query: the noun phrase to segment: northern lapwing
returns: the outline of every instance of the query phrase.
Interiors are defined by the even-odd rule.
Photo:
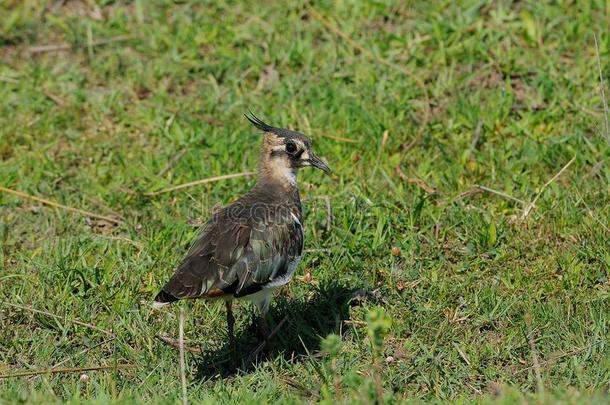
[[[257,182],[251,190],[233,203],[217,211],[203,227],[172,277],[157,295],[152,305],[157,308],[179,300],[189,298],[222,299],[226,302],[228,333],[233,341],[234,319],[232,312],[232,300],[244,298],[254,302],[260,315],[259,331],[266,340],[268,333],[266,318],[273,292],[290,281],[301,258],[304,240],[301,203],[296,178],[298,169],[311,165],[329,174],[330,167],[313,153],[311,140],[303,134],[295,131],[270,126],[252,114],[246,117],[255,127],[263,132],[263,136]]]

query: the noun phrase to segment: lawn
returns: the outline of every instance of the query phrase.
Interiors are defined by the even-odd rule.
[[[515,2],[455,1],[409,2],[373,1],[271,2],[267,5],[233,1],[0,0],[0,403],[181,403],[182,393],[178,350],[157,337],[178,338],[180,311],[185,313],[187,395],[190,403],[407,403],[609,403],[610,379],[610,131],[604,106],[610,77],[610,4],[602,1]],[[237,305],[237,347],[228,344],[223,303],[190,301],[157,311],[148,305],[183,256],[198,228],[218,206],[229,203],[252,187],[258,158],[261,136],[242,115],[250,110],[273,125],[296,129],[311,136],[316,152],[331,164],[333,175],[303,169],[299,177],[306,235],[305,254],[293,280],[272,302],[271,325],[279,325],[271,348],[249,367],[242,362],[256,345],[254,309],[245,301]],[[232,174],[239,176],[167,191],[175,185]],[[17,376],[52,369],[54,373]]]

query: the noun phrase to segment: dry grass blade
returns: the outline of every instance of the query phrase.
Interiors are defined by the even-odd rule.
[[[471,363],[467,355],[466,354],[457,343],[454,343],[454,346],[460,356],[469,367],[471,364]]]
[[[313,391],[307,387],[287,377],[281,377],[281,380],[287,385],[299,391],[305,396],[309,398],[313,398],[317,400],[321,397],[319,395],[317,392]]]
[[[600,220],[596,217],[591,209],[587,208],[586,212],[587,212],[589,216],[597,222],[606,232],[610,233],[610,228]]]
[[[483,191],[488,192],[519,203],[523,205],[527,205],[527,202],[500,191],[492,189],[488,187],[480,185],[476,185],[475,187]]]
[[[96,348],[104,345],[108,343],[113,341],[117,337],[110,337],[110,338],[103,341],[92,346],[86,348],[80,351],[80,352],[73,356],[68,357],[52,366],[51,369],[52,370],[56,369],[73,358],[87,353],[92,350]],[[28,380],[31,381],[35,378],[35,374],[33,377]]]
[[[360,140],[351,139],[343,137],[332,135],[321,133],[319,135],[336,141],[350,143],[358,143],[359,141]]]
[[[330,196],[327,195],[322,197],[325,203],[326,207],[327,216],[326,231],[330,233],[332,226],[332,208]]]
[[[13,84],[19,84],[19,81],[13,78],[6,76],[0,76],[0,82],[3,82]]]
[[[60,317],[62,316],[45,311],[33,308],[28,306],[6,302],[0,302],[0,304],[20,309],[47,316],[52,317],[56,319],[63,320],[97,331],[105,334],[112,337],[116,337],[113,333],[103,329],[91,324],[87,323],[75,319]]]
[[[585,212],[595,221],[607,232],[610,233],[610,229],[606,224],[596,217],[594,212],[588,204],[587,204],[585,199],[578,189],[575,191],[578,196],[580,200],[580,204],[584,205],[584,212]]]
[[[67,104],[65,100],[61,97],[54,93],[48,89],[43,87],[42,91],[45,96],[51,100],[57,105],[61,107],[66,105]]]
[[[182,405],[188,405],[187,387],[185,365],[184,335],[184,331],[185,313],[184,308],[180,308],[179,327],[179,358],[180,370],[182,393]]]
[[[254,172],[243,172],[231,174],[212,177],[191,182],[175,186],[161,190],[153,192],[148,192],[144,195],[151,196],[155,196],[161,194],[179,190],[199,185],[213,182],[223,180],[254,175]]]
[[[188,151],[187,149],[182,149],[174,156],[168,162],[156,176],[161,177],[167,173]]]
[[[527,338],[530,348],[532,359],[532,367],[534,371],[536,380],[537,388],[537,392],[541,394],[544,390],[544,387],[541,375],[540,364],[538,356],[538,352],[535,343],[533,331],[531,327],[531,316],[528,312],[525,317],[525,321],[527,329]]]
[[[380,162],[382,153],[386,145],[389,138],[389,132],[388,130],[384,130],[382,134],[380,146],[377,155],[375,165],[372,171],[371,177],[372,179],[375,175],[378,169]]]
[[[60,43],[58,44],[52,44],[36,46],[31,47],[27,50],[31,53],[39,53],[52,52],[72,49],[73,45],[66,43]],[[136,37],[130,35],[120,35],[109,38],[96,40],[91,42],[86,46],[97,46],[104,45],[112,43],[128,41]]]
[[[458,196],[457,195],[453,201],[456,201],[472,195],[482,194],[485,191],[479,187],[475,186],[463,192],[461,192]],[[447,201],[452,201],[449,199],[447,199]]]
[[[59,368],[40,370],[28,371],[9,374],[4,375],[0,375],[0,379],[12,378],[19,377],[23,377],[46,374],[52,374],[71,373],[89,371],[107,370],[120,369],[130,369],[138,367],[132,364],[118,364],[116,365],[104,365],[87,367],[67,368]]]
[[[596,52],[596,56],[598,68],[600,84],[600,91],[603,105],[604,109],[604,126],[606,139],[610,144],[610,124],[608,116],[609,114],[609,110],[605,94],[605,86],[602,69],[600,56],[599,47],[596,35],[594,33],[594,39]]]
[[[72,48],[72,45],[68,43],[60,43],[58,44],[51,44],[34,46],[29,48],[28,51],[31,53],[40,53],[60,51],[64,50],[68,50]]]
[[[432,194],[436,193],[436,189],[430,186],[424,181],[420,179],[416,178],[410,178],[406,181],[410,184],[414,184],[416,185],[427,193]]]
[[[598,176],[605,163],[604,160],[601,160],[592,166],[590,171],[581,179],[586,180],[596,177],[594,176]]]
[[[62,209],[82,215],[93,218],[100,219],[116,224],[121,224],[121,221],[114,218],[109,217],[98,214],[88,211],[63,205],[46,199],[34,196],[24,193],[20,191],[14,190],[0,186],[0,191],[1,191],[24,198],[36,201],[46,205],[51,206]]]
[[[113,341],[113,340],[117,338],[114,336],[92,346],[86,348],[80,351],[80,352],[73,356],[74,357],[82,355],[87,353],[92,350],[96,348],[104,345]],[[71,359],[72,357],[68,357],[51,367],[51,370],[56,369]]]
[[[158,334],[154,336],[164,343],[174,348],[179,350],[180,348],[180,343],[179,339],[172,338],[167,336],[159,335]],[[194,354],[200,354],[204,351],[201,348],[188,346],[185,342],[184,346],[184,350],[186,350]]]
[[[143,248],[142,244],[126,237],[120,236],[107,235],[97,234],[92,235],[97,238],[104,239],[108,240],[121,241],[125,242],[133,246],[139,250],[140,252]]]
[[[553,358],[539,363],[539,367],[550,365],[559,361],[564,358],[573,356],[577,355],[598,345],[607,341],[605,340],[598,340],[587,345],[562,354]],[[528,371],[534,368],[533,364],[532,366],[526,367],[516,371],[515,373],[520,373]]]
[[[532,201],[532,202],[527,205],[524,209],[522,217],[523,219],[527,217],[535,206],[536,203],[539,198],[547,187],[558,178],[559,178],[564,171],[566,171],[569,166],[573,163],[577,156],[574,156],[569,162],[564,165],[560,171],[553,176],[550,180],[545,183]]]
[[[94,205],[102,210],[104,210],[108,213],[117,218],[123,221],[125,220],[125,216],[120,213],[109,207],[107,203],[102,200],[98,195],[98,197],[94,197],[86,195],[83,195],[83,198]],[[79,190],[74,190],[77,191]]]
[[[470,147],[470,154],[475,149],[477,145],[481,135],[483,125],[483,121],[479,120],[476,127],[475,131],[471,140]]]

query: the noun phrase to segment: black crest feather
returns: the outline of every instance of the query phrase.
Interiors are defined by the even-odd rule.
[[[246,114],[243,115],[258,129],[264,132],[269,132],[281,137],[289,138],[292,137],[304,137],[304,135],[298,132],[289,130],[287,129],[274,127],[265,123],[261,119],[257,117],[250,111],[249,112],[250,116]]]
[[[249,116],[245,113],[244,115],[255,127],[264,132],[274,132],[273,130],[277,129],[267,124],[257,117],[250,111],[249,110],[250,116]]]

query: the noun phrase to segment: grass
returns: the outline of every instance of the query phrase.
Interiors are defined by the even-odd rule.
[[[238,352],[227,345],[222,303],[186,302],[185,338],[204,352],[186,355],[188,398],[193,403],[374,402],[380,387],[386,402],[493,403],[607,403],[610,380],[610,167],[594,35],[598,38],[602,75],[610,77],[609,8],[605,2],[426,2],[346,1],[250,5],[241,2],[75,1],[3,0],[0,9],[0,186],[119,220],[119,225],[0,192],[0,301],[29,306],[55,316],[0,304],[0,375],[59,367],[113,366],[107,370],[0,379],[0,403],[179,403],[182,394],[177,351],[154,337],[157,333],[177,338],[179,306],[156,312],[147,306],[215,206],[232,201],[252,185],[252,177],[234,178],[152,196],[145,193],[208,177],[250,171],[256,167],[260,136],[242,116],[249,109],[272,123],[311,133],[316,149],[335,169],[331,177],[307,169],[300,174],[306,231],[306,255],[292,283],[275,299],[271,314],[277,324],[286,314],[289,320],[274,339],[276,351],[245,371],[237,368],[254,343],[252,308],[244,303],[237,308]],[[64,49],[31,53],[34,46],[65,44]],[[546,187],[542,187],[574,157],[574,162]],[[480,189],[478,185],[509,195],[523,203]],[[110,332],[114,337],[71,321],[76,320]],[[538,196],[536,206],[524,217],[524,208]],[[382,307],[388,318],[372,322]]]

